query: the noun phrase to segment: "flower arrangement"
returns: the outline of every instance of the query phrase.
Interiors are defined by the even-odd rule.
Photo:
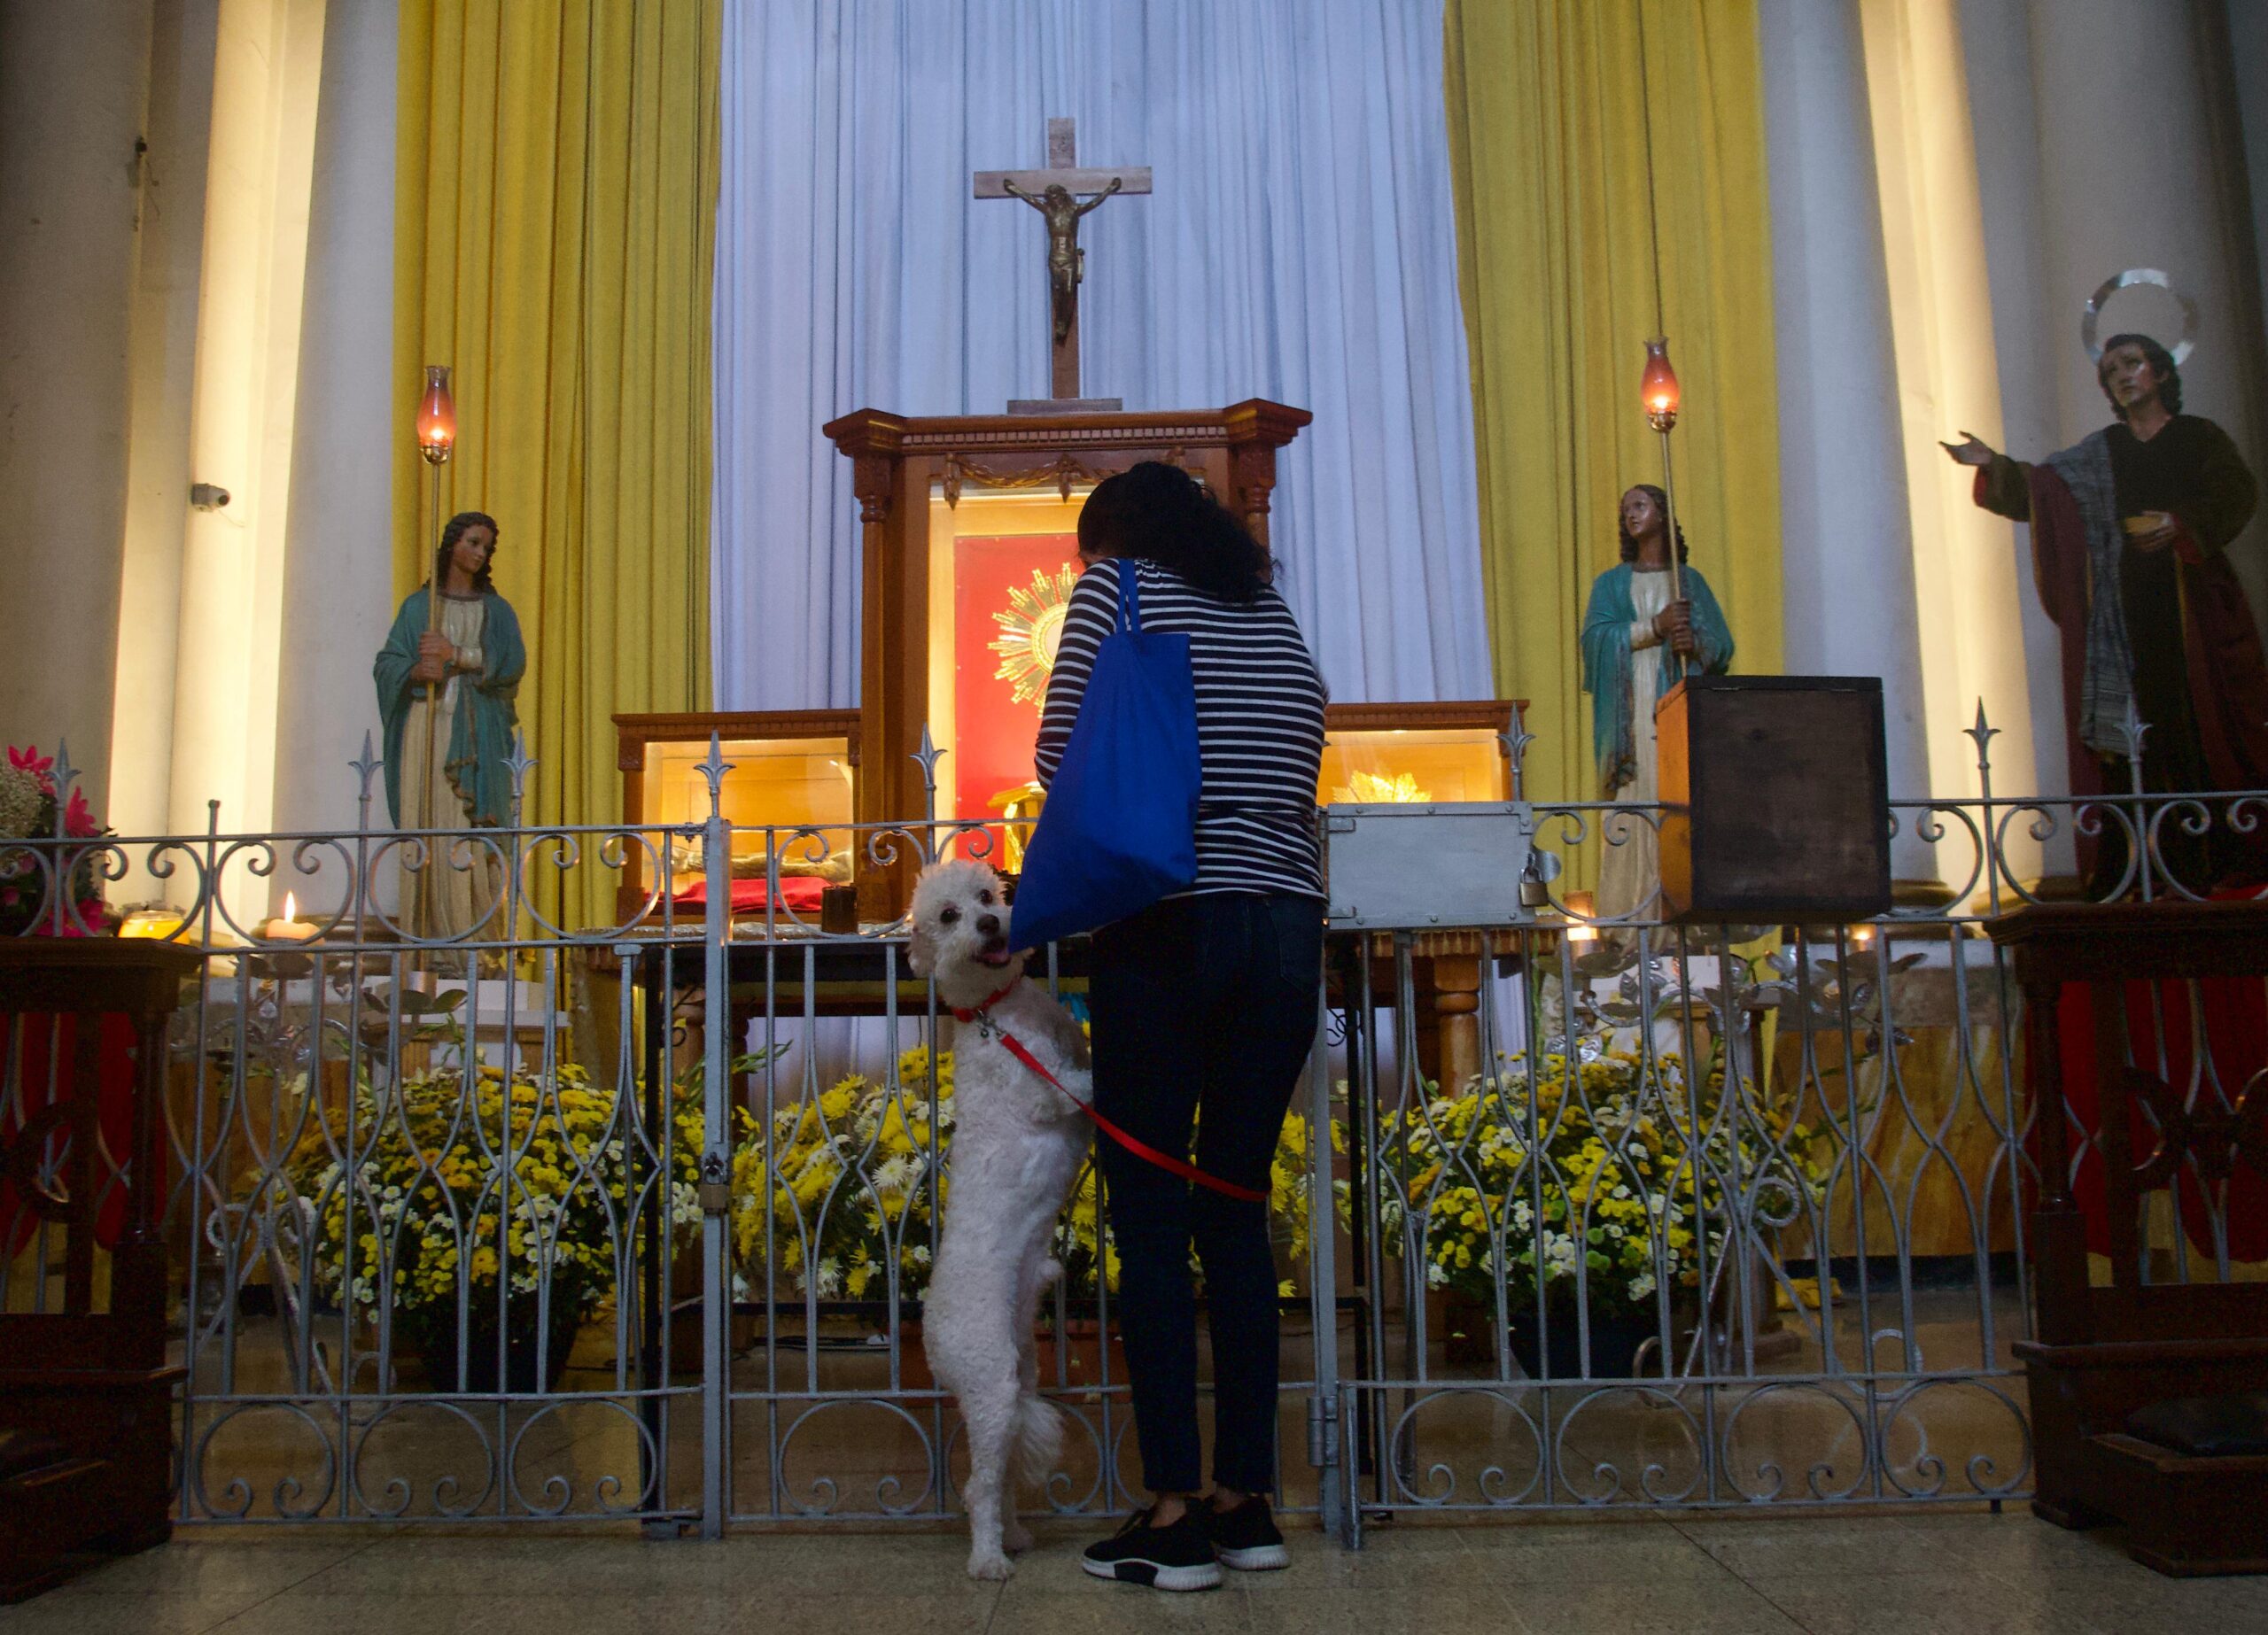
[[[1552,1052],[1533,1065],[1513,1056],[1500,1074],[1476,1078],[1458,1095],[1443,1096],[1431,1084],[1424,1104],[1381,1115],[1379,1148],[1382,1166],[1401,1186],[1381,1197],[1382,1227],[1388,1247],[1422,1253],[1427,1285],[1492,1306],[1500,1276],[1511,1312],[1533,1306],[1540,1278],[1548,1303],[1586,1301],[1594,1315],[1651,1315],[1666,1290],[1697,1292],[1705,1258],[1713,1264],[1729,1232],[1726,1183],[1732,1177],[1758,1214],[1785,1217],[1824,1183],[1814,1133],[1761,1104],[1745,1086],[1736,1107],[1726,1104],[1722,1067],[1713,1064],[1697,1097],[1688,1097],[1683,1065],[1674,1055],[1655,1058],[1651,1083],[1638,1058],[1604,1051],[1575,1062]]]
[[[482,1065],[469,1088],[459,1068],[434,1069],[381,1092],[365,1084],[355,1091],[352,1163],[338,1132],[311,1128],[285,1163],[284,1182],[314,1206],[307,1246],[319,1292],[344,1307],[378,1318],[388,1310],[399,1345],[427,1353],[453,1349],[461,1328],[493,1350],[500,1281],[517,1329],[532,1325],[547,1281],[555,1352],[563,1358],[564,1337],[605,1306],[635,1252],[636,1212],[659,1206],[673,1229],[688,1230],[701,1220],[697,1185],[703,1121],[697,1074],[679,1086],[666,1176],[658,1187],[642,1171],[647,1147],[622,1096],[567,1065],[541,1078]]]
[[[60,816],[62,834],[70,839],[94,840],[106,833],[75,784],[59,806],[53,759],[28,748],[10,747],[5,767],[0,767],[0,841],[55,837]],[[36,930],[43,919],[52,920],[47,873],[58,864],[43,860],[32,848],[0,846],[0,934],[15,935]],[[90,849],[65,853],[70,901],[77,911],[63,917],[62,935],[81,935],[104,927],[105,915],[96,856]]]
[[[852,1073],[815,1098],[779,1105],[771,1116],[768,1151],[764,1127],[754,1123],[736,1143],[732,1168],[731,1234],[743,1280],[769,1259],[796,1294],[826,1299],[882,1298],[895,1262],[901,1297],[917,1298],[928,1275],[940,1146],[952,1127],[952,1060],[948,1051],[933,1064],[928,1047],[918,1046],[899,1056],[896,1088]]]

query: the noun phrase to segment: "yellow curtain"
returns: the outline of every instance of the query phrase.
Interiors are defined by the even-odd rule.
[[[443,469],[443,510],[485,510],[500,525],[494,581],[520,616],[531,657],[518,710],[534,768],[524,811],[532,825],[612,823],[621,815],[610,716],[617,711],[705,709],[709,690],[707,538],[711,464],[711,291],[718,143],[719,0],[407,0],[400,10],[396,218],[396,424],[403,428],[394,487],[395,580],[404,594],[426,578],[436,543],[426,470],[407,435],[425,363],[452,364],[460,430],[453,461]],[[586,843],[562,903],[537,901],[583,925],[611,919],[614,881]]]
[[[1646,339],[1665,325],[1684,410],[1673,437],[1677,511],[1692,554],[1723,604],[1744,672],[1777,671],[1782,647],[1776,408],[1764,121],[1757,22],[1753,0],[1448,0],[1445,22],[1446,92],[1463,297],[1472,365],[1487,612],[1499,692],[1531,700],[1531,792],[1539,798],[1598,798],[1587,702],[1581,690],[1579,625],[1592,578],[1617,561],[1619,495],[1632,483],[1662,481],[1662,453],[1636,399]],[[1657,320],[1655,254],[1658,252],[1662,317]]]

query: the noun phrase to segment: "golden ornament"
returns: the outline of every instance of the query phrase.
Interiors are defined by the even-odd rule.
[[[1076,569],[1067,566],[1055,574],[1034,569],[1030,586],[1009,588],[1009,608],[992,616],[1003,632],[988,645],[1002,660],[994,678],[1011,682],[1014,702],[1044,702],[1048,678],[1054,663],[1069,600],[1078,576]]]

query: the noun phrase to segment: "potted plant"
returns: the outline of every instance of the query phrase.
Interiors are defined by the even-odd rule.
[[[108,833],[93,815],[82,790],[74,786],[59,805],[53,759],[31,748],[11,747],[0,772],[0,935],[19,935],[58,928],[51,874],[58,870],[66,873],[66,908],[60,919],[59,934],[70,937],[110,930],[95,847],[51,850],[44,858],[34,847],[4,845],[10,840],[53,840],[59,833],[66,839],[92,842]]]
[[[638,1154],[650,1151],[622,1096],[569,1065],[540,1076],[482,1065],[469,1084],[458,1067],[431,1069],[384,1091],[361,1085],[347,1135],[318,1125],[301,1137],[285,1167],[285,1183],[311,1206],[307,1246],[319,1293],[389,1333],[394,1354],[420,1358],[431,1389],[448,1394],[555,1391],[579,1327],[602,1310],[637,1249],[632,1234],[643,1209],[662,1208],[673,1230],[687,1232],[698,1223],[697,1158],[703,1133],[697,1082],[680,1087],[666,1176],[644,1174]]]
[[[928,1282],[940,1148],[952,1127],[951,1054],[938,1058],[933,1112],[930,1052],[918,1046],[900,1055],[896,1088],[853,1073],[816,1097],[777,1104],[768,1127],[751,1119],[735,1145],[732,1171],[731,1233],[742,1281],[769,1273],[796,1294],[824,1300],[872,1301],[886,1298],[894,1261],[900,1302],[916,1301]]]
[[[1682,1063],[1673,1054],[1646,1063],[1583,1042],[1573,1074],[1564,1054],[1507,1058],[1501,1073],[1476,1078],[1451,1096],[1429,1083],[1422,1104],[1382,1114],[1377,1142],[1379,1166],[1394,1184],[1380,1199],[1386,1247],[1423,1259],[1426,1289],[1441,1291],[1451,1362],[1492,1364],[1499,1282],[1511,1349],[1530,1377],[1627,1377],[1640,1370],[1646,1341],[1673,1339],[1698,1319],[1702,1268],[1722,1254],[1728,1234],[1728,1177],[1753,1199],[1760,1188],[1799,1198],[1822,1182],[1809,1160],[1813,1135],[1760,1105],[1745,1084],[1737,1106],[1727,1104],[1720,1062],[1689,1096]]]

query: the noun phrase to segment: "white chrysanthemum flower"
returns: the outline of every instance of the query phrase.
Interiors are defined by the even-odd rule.
[[[8,763],[0,766],[0,836],[10,838],[27,838],[36,826],[38,815],[45,794],[35,774]]]

